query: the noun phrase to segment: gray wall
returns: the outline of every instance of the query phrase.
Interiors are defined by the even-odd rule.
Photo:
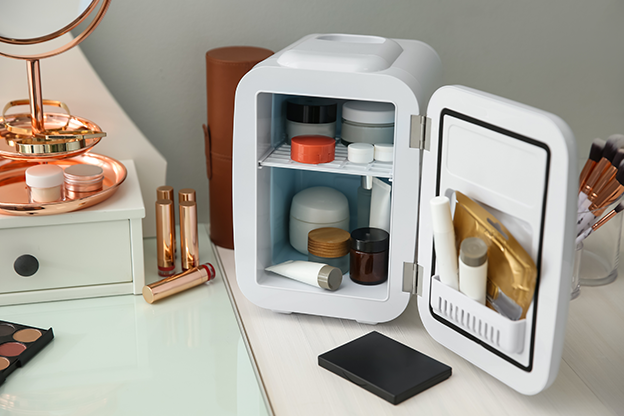
[[[245,0],[179,1],[115,0],[97,31],[83,43],[83,50],[111,92],[144,133],[167,159],[169,164],[167,182],[176,188],[189,187],[197,188],[202,222],[208,222],[208,198],[203,139],[201,124],[206,122],[205,52],[213,48],[232,45],[262,46],[276,51],[309,33],[340,32],[422,40],[433,46],[442,58],[445,84],[462,84],[528,104],[557,114],[570,125],[578,140],[580,155],[585,159],[592,139],[624,131],[624,2],[616,0],[474,0],[469,2],[438,0],[289,0]]]

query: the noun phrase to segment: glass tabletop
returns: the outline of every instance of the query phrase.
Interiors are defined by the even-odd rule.
[[[225,287],[225,283],[204,227],[200,227],[200,257],[202,263],[209,261],[217,268],[216,280],[150,305],[140,296],[131,295],[0,307],[0,320],[47,329],[53,327],[55,339],[22,368],[16,369],[0,387],[0,414],[40,415],[91,415],[128,414],[173,415],[177,414],[262,415],[269,414]],[[145,239],[144,244],[147,283],[157,280],[154,239]]]

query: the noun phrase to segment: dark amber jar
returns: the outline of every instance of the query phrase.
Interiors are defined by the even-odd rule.
[[[366,285],[376,285],[387,281],[388,274],[389,250],[389,234],[384,230],[376,228],[365,227],[354,230],[351,234],[350,265],[350,279],[356,283]]]

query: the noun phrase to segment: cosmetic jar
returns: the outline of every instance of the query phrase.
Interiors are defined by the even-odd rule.
[[[45,203],[61,201],[63,196],[63,169],[57,165],[45,164],[41,164],[26,169],[25,174],[25,181],[29,189],[31,202],[36,202]]]
[[[367,227],[356,229],[351,233],[350,264],[350,279],[356,283],[364,285],[375,285],[380,284],[386,281],[388,277],[389,251],[389,235],[385,230]]]
[[[334,160],[335,156],[335,139],[331,137],[319,135],[303,135],[293,137],[291,141],[291,160],[301,163],[312,164],[328,163]]]
[[[367,143],[372,144],[383,143],[394,144],[394,118],[395,112],[394,105],[389,103],[360,101],[349,101],[344,104],[342,108],[342,122],[341,139],[344,145],[348,145],[351,143]]]
[[[104,177],[103,170],[100,166],[85,164],[75,164],[64,169],[64,177],[66,196],[70,199],[77,199],[97,193],[103,189],[103,183]]]
[[[309,97],[297,97],[288,100],[286,104],[286,111],[287,115],[286,124],[286,132],[289,145],[293,137],[304,135],[319,135],[328,136],[334,138],[336,133],[337,103],[333,100]]]
[[[366,164],[372,162],[374,157],[374,149],[373,145],[366,143],[350,143],[347,148],[348,156],[348,160],[353,163],[362,164]]]
[[[298,251],[304,254],[308,254],[307,246],[309,232],[318,228],[331,227],[339,228],[348,231],[349,223],[349,210],[348,201],[345,195],[335,189],[327,187],[311,187],[301,191],[294,196],[291,203],[289,233],[290,244]]]
[[[310,231],[308,235],[308,260],[312,262],[323,263],[338,268],[344,274],[349,271],[350,233],[340,228],[326,227]]]
[[[379,162],[393,162],[393,150],[394,146],[392,144],[384,143],[379,143],[374,145],[374,159]]]

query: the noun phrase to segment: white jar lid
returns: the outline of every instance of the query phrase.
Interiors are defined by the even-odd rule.
[[[43,164],[30,167],[26,170],[25,175],[26,184],[30,187],[35,188],[49,188],[62,185],[64,181],[63,173],[63,169],[57,165]]]
[[[385,143],[374,144],[374,159],[380,162],[393,162],[393,145]]]
[[[381,102],[361,101],[349,101],[344,104],[342,108],[342,118],[349,121],[368,124],[385,124],[394,123],[395,108],[393,104]]]
[[[296,194],[292,200],[290,215],[298,220],[311,223],[321,223],[325,224],[338,222],[349,218],[349,209],[347,197],[339,191],[335,189],[327,187],[312,187],[303,190]]]
[[[353,143],[348,145],[348,160],[353,163],[357,163],[362,164],[369,163],[373,161],[374,153],[374,148],[372,144],[366,143]]]

